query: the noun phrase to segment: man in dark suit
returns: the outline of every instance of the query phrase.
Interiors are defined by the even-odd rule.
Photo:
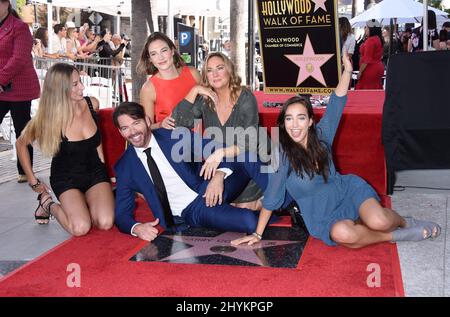
[[[143,107],[137,103],[125,102],[115,109],[113,116],[114,123],[123,137],[131,144],[115,166],[117,180],[116,195],[116,224],[121,231],[148,241],[154,240],[159,233],[155,227],[159,224],[165,229],[177,230],[184,225],[196,227],[205,227],[219,230],[251,233],[255,230],[258,218],[256,212],[246,209],[233,207],[229,204],[239,195],[251,178],[263,189],[267,186],[267,174],[261,172],[261,164],[250,154],[246,153],[244,159],[221,163],[209,182],[200,176],[201,158],[208,155],[206,149],[211,153],[217,148],[223,146],[207,140],[201,140],[199,136],[184,128],[172,130],[158,129],[150,130],[151,121],[145,114]],[[142,224],[134,220],[135,192],[142,193],[157,220],[153,222]]]

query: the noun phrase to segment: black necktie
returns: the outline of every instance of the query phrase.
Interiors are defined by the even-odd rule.
[[[173,218],[165,186],[162,177],[154,159],[152,158],[151,153],[151,148],[149,148],[144,151],[147,156],[147,162],[152,179],[154,184],[161,204],[164,212],[165,221],[168,227],[172,227],[174,225]]]

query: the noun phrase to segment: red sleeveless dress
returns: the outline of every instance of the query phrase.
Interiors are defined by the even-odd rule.
[[[165,118],[171,115],[172,111],[178,104],[182,100],[183,100],[190,91],[196,84],[196,82],[190,71],[189,67],[185,66],[182,69],[181,73],[176,79],[166,80],[153,76],[149,79],[154,86],[156,93],[156,99],[154,107],[155,122],[161,122]]]
[[[384,74],[384,66],[382,62],[383,48],[382,43],[378,36],[371,36],[361,45],[360,50],[360,65],[364,63],[368,65],[367,66],[357,84],[355,88],[356,90],[365,89],[383,89],[382,78]]]

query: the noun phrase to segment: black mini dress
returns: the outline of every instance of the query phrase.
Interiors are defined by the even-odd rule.
[[[97,184],[104,182],[110,182],[105,165],[100,159],[98,155],[97,148],[101,143],[101,135],[98,126],[98,120],[97,115],[93,108],[92,103],[89,97],[84,97],[87,103],[92,116],[93,117],[97,127],[96,133],[91,137],[87,139],[79,141],[70,141],[65,137],[62,138],[59,152],[53,157],[51,165],[50,183],[53,191],[58,199],[63,192],[72,189],[76,189],[84,193]]]

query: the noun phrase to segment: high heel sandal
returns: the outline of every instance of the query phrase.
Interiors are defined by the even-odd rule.
[[[406,223],[406,227],[397,229],[392,232],[393,237],[392,241],[419,241],[429,239],[434,240],[440,235],[441,231],[441,227],[436,223],[429,221],[425,221],[416,219],[412,217],[404,217]]]
[[[406,228],[420,226],[424,227],[427,231],[429,234],[430,232],[429,238],[430,240],[434,240],[440,236],[441,231],[441,227],[436,223],[429,221],[420,220],[415,218],[411,216],[405,216],[404,218],[406,222]]]
[[[50,211],[51,206],[56,203],[52,201],[50,201],[45,207],[45,203],[49,200],[53,200],[52,199],[51,195],[47,193],[48,194],[47,198],[43,201],[41,201],[43,192],[42,193],[38,195],[37,200],[39,201],[38,206],[35,211],[34,214],[35,219],[39,225],[45,225],[49,223],[50,217],[52,217],[52,215]],[[36,215],[41,208],[44,211],[45,215]],[[48,222],[39,222],[39,220],[43,220]]]

